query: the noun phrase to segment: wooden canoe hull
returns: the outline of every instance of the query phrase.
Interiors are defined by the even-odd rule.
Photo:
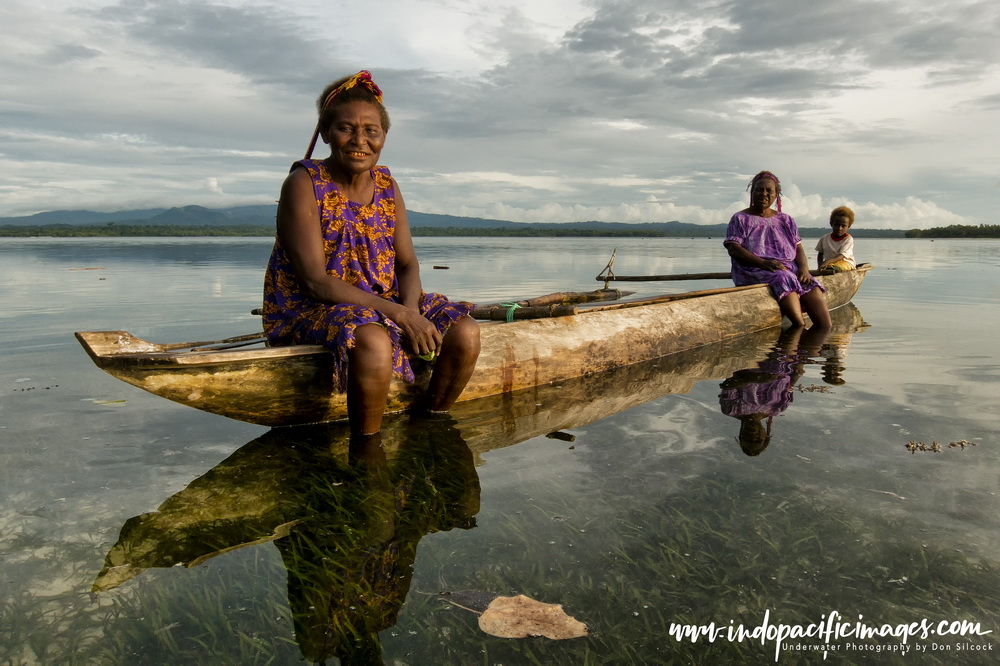
[[[315,519],[315,504],[301,502],[290,489],[302,483],[302,468],[329,465],[332,471],[323,470],[324,478],[336,478],[336,468],[349,466],[349,432],[345,423],[329,423],[320,425],[272,429],[250,442],[152,511],[127,520],[93,587],[94,593],[113,589],[150,568],[182,566],[193,567],[213,557],[284,536],[301,519]],[[452,423],[435,425],[435,447],[440,447],[446,437],[449,453],[466,455],[477,468],[483,463],[485,454],[533,438],[579,427],[670,394],[685,394],[701,381],[722,380],[765,359],[780,334],[774,329],[758,331],[724,342],[683,351],[663,359],[622,366],[606,372],[462,403],[452,411]],[[381,444],[390,470],[408,454],[407,448],[426,437],[427,425],[415,420],[389,417],[383,429]],[[857,309],[850,305],[834,312],[834,327],[827,343],[846,348],[853,334],[867,327]]]
[[[602,372],[723,341],[782,324],[779,307],[763,285],[672,295],[631,304],[627,302],[585,309],[575,316],[507,322],[486,322],[481,325],[482,350],[475,372],[461,398],[462,402]],[[242,421],[271,426],[281,426],[333,421],[346,418],[345,395],[333,392],[331,357],[322,347],[310,345],[217,351],[170,351],[122,331],[78,332],[77,337],[99,367],[121,380],[172,401]],[[858,270],[817,277],[826,289],[831,310],[850,302],[871,266]],[[387,411],[401,411],[410,406],[425,387],[430,375],[430,365],[415,361],[416,384],[393,381]]]

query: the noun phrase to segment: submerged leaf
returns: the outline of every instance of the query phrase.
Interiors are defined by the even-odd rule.
[[[586,625],[566,614],[560,605],[543,603],[522,595],[512,597],[496,597],[479,618],[479,626],[482,631],[491,635],[504,638],[522,638],[532,636],[542,636],[556,640],[582,637],[589,634]]]

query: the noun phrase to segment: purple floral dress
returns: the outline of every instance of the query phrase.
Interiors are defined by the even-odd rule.
[[[340,278],[356,287],[391,301],[400,302],[398,284],[395,272],[395,189],[388,169],[380,165],[370,171],[376,187],[372,203],[363,205],[348,200],[331,179],[322,160],[301,160],[293,168],[304,167],[311,176],[319,210],[327,260],[327,274]],[[263,314],[264,330],[270,345],[321,344],[334,353],[334,384],[341,393],[346,390],[347,368],[347,350],[355,345],[354,333],[358,326],[375,323],[381,325],[388,331],[391,342],[394,374],[409,382],[415,381],[410,360],[401,345],[402,331],[393,321],[374,309],[352,304],[329,304],[310,299],[300,288],[294,269],[281,244],[280,239],[276,239],[265,276]],[[450,301],[439,293],[422,293],[418,309],[442,333],[474,308],[472,303]]]
[[[784,358],[773,358],[760,363],[758,369],[737,371],[732,377],[721,385],[720,403],[722,414],[736,418],[753,415],[777,416],[786,410],[793,400],[792,387],[794,383],[803,373],[801,362]]]
[[[798,268],[795,262],[797,246],[801,241],[794,218],[784,213],[777,213],[771,217],[762,217],[742,211],[734,214],[728,224],[726,242],[735,242],[762,258],[779,260],[790,270],[784,271],[770,271],[744,265],[732,258],[731,265],[731,275],[735,285],[768,284],[772,295],[779,301],[792,292],[802,295],[814,288],[824,289],[818,282],[805,288],[798,279]]]

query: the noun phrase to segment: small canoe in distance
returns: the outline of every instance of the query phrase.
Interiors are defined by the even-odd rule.
[[[722,341],[781,325],[782,317],[777,304],[763,284],[670,294],[641,300],[578,307],[574,314],[550,318],[485,322],[481,324],[482,350],[476,369],[460,400],[467,401],[602,372]],[[76,332],[76,336],[98,366],[121,380],[172,401],[242,421],[270,426],[281,426],[334,421],[346,418],[346,396],[333,392],[331,355],[318,345],[213,348],[210,343],[160,345],[135,337],[125,331]],[[815,277],[825,288],[831,310],[849,303],[872,266],[863,264],[858,270]],[[416,384],[393,381],[387,411],[403,411],[415,402],[429,379],[431,365],[415,360]]]

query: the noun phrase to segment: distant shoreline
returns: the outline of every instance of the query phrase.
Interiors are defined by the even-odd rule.
[[[210,226],[105,224],[101,225],[0,225],[0,237],[51,237],[56,238],[79,237],[273,237],[275,232],[273,225],[230,225]],[[724,229],[709,227],[703,231],[690,229],[667,231],[655,229],[643,230],[632,228],[619,230],[605,229],[554,228],[551,224],[534,228],[410,227],[413,237],[576,237],[695,238],[718,238],[724,234]],[[900,230],[868,230],[862,237],[881,237],[902,238],[907,232]],[[826,230],[801,229],[803,237],[820,237]]]
[[[0,237],[274,237],[277,202],[272,204],[211,208],[196,205],[103,212],[87,210],[52,210],[19,217],[0,217]],[[549,237],[718,238],[726,236],[727,223],[699,224],[675,220],[658,222],[607,222],[594,220],[559,223],[538,221],[520,222],[432,213],[408,210],[407,214],[412,235],[427,237]],[[857,238],[1000,238],[1000,225],[953,225],[919,230],[868,228],[862,220],[851,233]],[[818,238],[830,232],[829,225],[816,221],[812,226],[798,225],[802,238]]]
[[[29,225],[0,225],[0,237],[273,237],[274,225],[233,224],[206,226],[127,224],[110,224],[96,225],[75,224]],[[621,230],[607,229],[558,228],[554,225],[546,224],[533,227],[508,228],[415,226],[410,228],[413,237],[575,237],[696,238],[719,238],[725,231],[716,225],[706,227],[703,231],[687,226],[682,230],[638,229],[633,225]],[[916,230],[857,229],[852,235],[859,238],[1000,238],[1000,225],[984,225],[974,226],[952,225],[954,226]],[[801,228],[800,232],[804,238],[817,238],[828,231],[821,228]]]

